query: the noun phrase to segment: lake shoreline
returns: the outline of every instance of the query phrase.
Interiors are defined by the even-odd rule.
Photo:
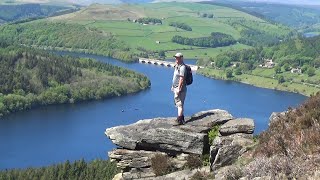
[[[313,89],[304,92],[301,90],[295,89],[292,87],[287,86],[287,87],[284,86],[280,84],[276,83],[272,86],[268,86],[263,84],[264,83],[255,83],[249,78],[255,75],[250,75],[246,74],[247,78],[248,76],[247,81],[244,81],[243,79],[235,77],[229,79],[225,77],[225,72],[223,75],[221,74],[218,75],[208,71],[209,70],[199,70],[201,71],[197,72],[199,74],[209,78],[221,80],[238,82],[241,83],[246,84],[257,87],[262,88],[277,90],[286,92],[295,93],[308,97],[309,97],[313,94],[316,94],[320,89],[317,89],[313,87],[309,87],[305,85],[305,88],[311,88]],[[259,77],[262,79],[269,79],[267,78]],[[277,83],[277,80],[273,80],[276,81]]]

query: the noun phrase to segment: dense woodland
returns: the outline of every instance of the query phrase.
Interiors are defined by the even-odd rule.
[[[31,180],[35,179],[56,180],[76,179],[91,180],[100,180],[104,179],[107,180],[111,180],[118,171],[115,164],[105,160],[95,160],[89,163],[85,162],[83,159],[72,163],[68,161],[62,164],[52,165],[47,167],[37,168],[30,168],[23,170],[15,169],[17,170],[8,170],[0,171],[0,180]]]
[[[14,112],[32,108],[36,106],[43,105],[67,103],[72,103],[87,100],[99,99],[122,95],[130,93],[137,92],[150,86],[150,82],[146,76],[118,67],[88,59],[78,59],[71,57],[61,57],[41,51],[27,48],[8,46],[2,43],[0,50],[0,116]]]
[[[251,66],[254,67],[253,64],[263,63],[263,59],[272,59],[276,62],[281,66],[287,64],[292,67],[296,67],[311,66],[316,68],[320,67],[320,36],[310,38],[300,37],[293,39],[287,41],[273,46],[267,47],[258,47],[253,49],[249,49],[240,51],[230,51],[219,55],[216,59],[220,61],[240,62],[252,64]]]
[[[228,46],[236,43],[236,40],[230,35],[222,33],[217,32],[213,32],[210,37],[191,38],[184,37],[176,35],[172,38],[172,42],[174,42],[180,44],[195,46],[204,47],[213,47],[211,48],[219,47]]]
[[[192,31],[192,28],[188,25],[184,23],[175,22],[171,22],[170,24],[169,22],[169,26],[177,27],[178,28],[188,31]]]
[[[131,61],[135,59],[134,55],[129,52],[129,48],[124,42],[120,41],[110,34],[101,31],[94,28],[88,28],[88,29],[84,26],[78,24],[62,23],[40,22],[34,22],[30,23],[26,23],[0,27],[0,39],[3,39],[7,42],[14,43],[20,45],[34,46],[46,48],[52,48],[75,51],[108,56],[128,61]]]
[[[68,12],[73,12],[71,11],[66,11],[69,9],[73,10],[73,8],[60,6],[54,6],[35,4],[23,4],[19,5],[0,5],[0,19],[9,22],[24,19],[41,17],[45,17],[54,15],[59,14],[63,12],[65,13]]]

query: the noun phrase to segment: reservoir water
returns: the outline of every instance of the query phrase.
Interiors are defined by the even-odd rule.
[[[109,63],[131,69],[144,74],[151,80],[151,88],[135,94],[98,101],[94,101],[77,104],[53,105],[16,113],[8,116],[0,120],[0,169],[22,168],[46,166],[68,160],[73,161],[83,158],[88,161],[98,158],[107,159],[107,152],[115,147],[111,142],[104,134],[105,129],[113,126],[124,125],[136,122],[137,120],[158,117],[169,117],[176,116],[176,110],[173,103],[172,95],[170,88],[173,70],[172,68],[153,65],[135,63],[133,64],[126,64],[111,58],[100,56],[71,53],[64,53],[60,52],[60,54],[68,54],[76,56],[88,57],[96,59],[103,62]],[[212,109],[224,109],[230,112],[234,117],[246,117],[255,119],[256,130],[255,134],[267,129],[269,116],[273,112],[285,111],[289,106],[294,107],[304,101],[307,97],[297,94],[255,87],[237,82],[217,80],[204,77],[200,75],[194,74],[194,83],[188,87],[185,114],[188,116],[200,111]],[[186,63],[194,63],[194,61],[190,60]]]

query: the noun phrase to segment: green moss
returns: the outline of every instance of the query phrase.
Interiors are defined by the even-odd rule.
[[[219,125],[217,125],[213,126],[213,127],[208,133],[209,140],[209,144],[212,145],[213,140],[219,135],[219,131],[220,127]]]

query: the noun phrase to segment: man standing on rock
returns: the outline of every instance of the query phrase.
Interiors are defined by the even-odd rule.
[[[187,89],[185,79],[186,66],[184,65],[183,58],[183,54],[181,53],[177,53],[172,57],[175,57],[176,61],[176,63],[174,67],[174,72],[173,77],[171,90],[173,91],[174,95],[174,103],[178,110],[178,114],[177,121],[179,124],[183,124],[185,123],[184,116],[184,102],[186,97]]]

